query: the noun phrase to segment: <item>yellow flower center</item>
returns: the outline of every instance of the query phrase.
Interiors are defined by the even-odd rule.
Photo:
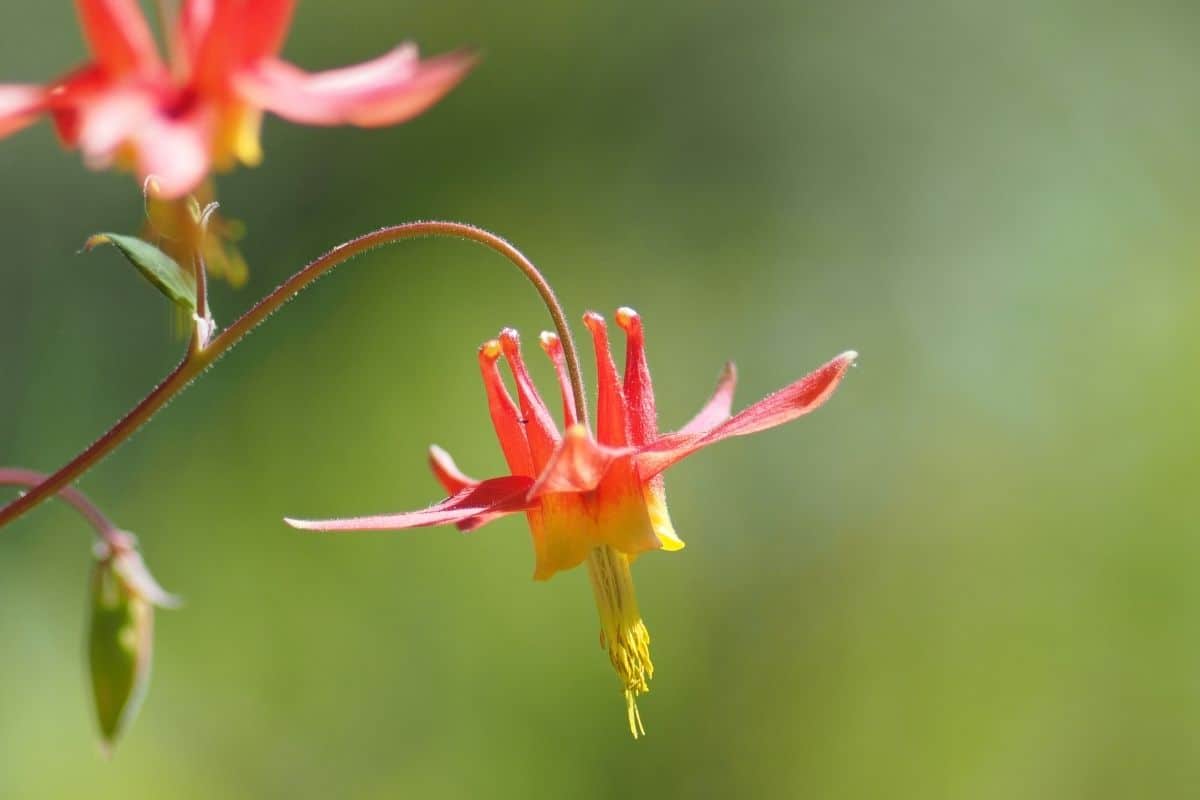
[[[592,549],[587,559],[589,577],[593,588],[601,622],[601,645],[607,652],[620,681],[626,702],[629,725],[634,738],[645,733],[636,702],[637,695],[648,692],[653,669],[649,651],[649,634],[638,609],[628,558],[607,545]]]

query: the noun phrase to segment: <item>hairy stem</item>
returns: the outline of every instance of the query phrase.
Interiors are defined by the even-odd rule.
[[[17,519],[49,497],[61,491],[71,483],[113,450],[149,420],[159,409],[180,392],[197,376],[281,306],[322,275],[353,257],[377,246],[414,238],[435,237],[462,238],[481,244],[504,256],[532,283],[548,310],[562,344],[580,421],[587,425],[588,417],[577,352],[566,318],[553,290],[537,268],[515,247],[497,235],[468,224],[443,221],[419,221],[383,228],[340,245],[314,260],[275,289],[201,349],[190,348],[176,368],[148,395],[98,439],[64,466],[0,510],[0,527]]]
[[[58,497],[78,511],[93,528],[100,539],[109,542],[121,538],[121,530],[80,491],[67,485],[58,492]],[[44,483],[48,476],[43,473],[25,469],[0,467],[0,486],[36,487]]]

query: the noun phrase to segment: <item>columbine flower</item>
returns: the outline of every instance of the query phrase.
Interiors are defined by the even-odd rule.
[[[183,0],[177,24],[168,32],[168,62],[161,60],[152,34],[136,0],[76,0],[81,23],[94,59],[45,87],[0,84],[0,137],[32,123],[40,114],[49,112],[65,145],[80,148],[89,167],[104,168],[114,164],[135,170],[142,180],[153,175],[165,197],[181,197],[195,188],[213,168],[229,169],[237,162],[255,166],[262,158],[258,135],[264,109],[301,124],[381,126],[402,122],[426,110],[464,77],[472,62],[470,54],[454,53],[420,62],[415,46],[405,44],[378,58],[355,66],[309,74],[277,57],[289,24],[295,0]]]
[[[531,530],[536,559],[534,579],[544,579],[586,561],[601,620],[601,640],[621,681],[633,736],[644,733],[635,700],[647,690],[653,668],[648,651],[649,635],[638,610],[629,566],[631,559],[648,550],[680,550],[684,545],[673,527],[666,505],[662,472],[688,455],[719,441],[776,427],[815,409],[829,397],[857,355],[849,351],[734,416],[730,416],[736,374],[732,363],[725,366],[713,397],[694,418],[676,433],[660,434],[641,321],[632,309],[620,308],[615,319],[628,337],[624,377],[621,382],[610,352],[605,320],[593,311],[583,316],[594,342],[598,381],[595,437],[578,419],[560,340],[553,334],[543,332],[540,343],[554,364],[561,390],[565,433],[559,433],[522,360],[517,332],[509,328],[480,347],[479,357],[491,418],[511,475],[479,481],[462,474],[448,454],[434,445],[429,453],[433,472],[451,497],[421,511],[358,518],[317,521],[287,520],[297,528],[331,531],[396,530],[452,523],[467,532],[509,513],[525,512]],[[507,363],[517,388],[517,403],[508,394],[496,364],[502,356]]]

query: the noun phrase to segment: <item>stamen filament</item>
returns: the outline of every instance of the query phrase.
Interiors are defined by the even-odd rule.
[[[592,549],[587,560],[588,573],[593,589],[601,622],[600,643],[606,651],[622,685],[622,692],[626,702],[628,720],[631,732],[635,739],[645,732],[635,698],[649,691],[649,683],[654,670],[649,651],[650,636],[639,612],[628,557],[606,545]]]

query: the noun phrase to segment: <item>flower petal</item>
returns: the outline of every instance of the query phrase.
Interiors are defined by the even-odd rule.
[[[430,463],[435,476],[451,496],[478,485],[480,481],[469,477],[460,471],[449,453],[434,444],[430,449]],[[457,522],[456,527],[463,532],[469,532],[499,518],[515,512],[515,510],[502,510],[471,517]]]
[[[506,461],[512,474],[528,476],[532,479],[536,474],[520,413],[508,392],[499,373],[497,362],[503,351],[499,340],[490,340],[479,347],[478,353],[479,361],[488,401],[490,416]]]
[[[419,61],[415,45],[403,45],[376,59],[354,66],[310,74],[283,60],[268,58],[248,66],[237,75],[236,87],[245,99],[293,122],[312,125],[352,124],[364,127],[377,127],[403,122],[425,111],[462,80],[474,63],[474,56],[464,52],[451,53],[424,61]]]
[[[201,183],[209,171],[211,156],[207,145],[208,139],[203,120],[198,117],[175,120],[159,115],[155,115],[139,129],[133,140],[135,149],[138,175],[142,181],[151,176],[155,178],[160,196],[167,198],[177,198],[189,193]]]
[[[185,45],[191,61],[196,82],[208,88],[224,88],[238,69],[278,53],[285,39],[295,5],[294,0],[187,0],[180,16],[178,37]]]
[[[79,102],[75,131],[77,142],[89,166],[98,169],[107,167],[115,157],[118,148],[146,126],[155,114],[155,97],[150,93],[131,87],[109,89],[90,97],[85,97]]]
[[[21,129],[34,122],[44,106],[44,92],[41,87],[31,85],[5,84],[0,86],[0,137],[4,137]]]
[[[437,479],[449,494],[453,495],[463,490],[478,485],[479,481],[469,477],[460,471],[449,453],[436,445],[432,445],[429,450],[429,458],[431,467]]]
[[[628,409],[630,444],[641,446],[654,440],[658,433],[657,416],[654,392],[645,352],[643,327],[639,315],[632,308],[622,307],[617,310],[615,317],[617,324],[626,332],[627,342],[624,382],[624,393]]]
[[[643,496],[651,528],[658,539],[662,549],[671,552],[683,549],[685,545],[674,529],[666,502],[665,493],[665,486],[660,474],[656,480],[651,480],[643,486]]]
[[[52,115],[56,131],[65,146],[74,148],[78,143],[84,110],[89,103],[115,86],[112,78],[99,64],[87,64],[58,79],[46,87],[46,104]]]
[[[111,72],[119,74],[128,72],[157,73],[163,70],[152,33],[136,0],[77,0],[76,4],[83,32],[95,60]]]
[[[276,55],[281,49],[290,26],[295,5],[295,0],[242,0],[244,11],[241,18],[240,39],[240,56],[245,62]]]
[[[596,362],[597,384],[597,402],[596,425],[598,441],[609,446],[623,446],[629,443],[626,399],[613,361],[604,316],[590,310],[584,314],[583,320],[592,337]]]
[[[520,421],[524,428],[535,470],[543,470],[558,446],[560,437],[547,408],[528,372],[521,353],[519,336],[516,330],[507,328],[500,332],[499,340],[515,383],[522,416]]]
[[[325,531],[352,531],[399,530],[448,524],[487,514],[525,510],[536,504],[525,499],[533,480],[525,476],[506,476],[485,480],[475,486],[466,488],[450,497],[423,510],[393,514],[326,520],[303,520],[284,518],[288,524],[299,529]]]
[[[558,336],[550,331],[543,331],[540,335],[540,343],[543,350],[552,361],[560,388],[563,407],[564,430],[578,422],[575,405],[573,389],[570,382],[564,352]]]
[[[808,375],[761,400],[708,432],[699,434],[680,433],[663,436],[639,452],[635,457],[639,473],[643,480],[651,478],[701,448],[730,437],[748,435],[784,424],[816,409],[828,399],[858,355],[853,350],[840,355]]]
[[[736,366],[731,362],[727,362],[723,368],[713,395],[703,408],[685,425],[677,432],[687,434],[707,432],[731,417],[732,402],[737,379]]]
[[[635,452],[633,448],[612,448],[598,444],[581,423],[570,427],[539,477],[530,490],[529,497],[534,499],[549,493],[572,492],[588,492],[596,488],[616,460],[630,455]]]

